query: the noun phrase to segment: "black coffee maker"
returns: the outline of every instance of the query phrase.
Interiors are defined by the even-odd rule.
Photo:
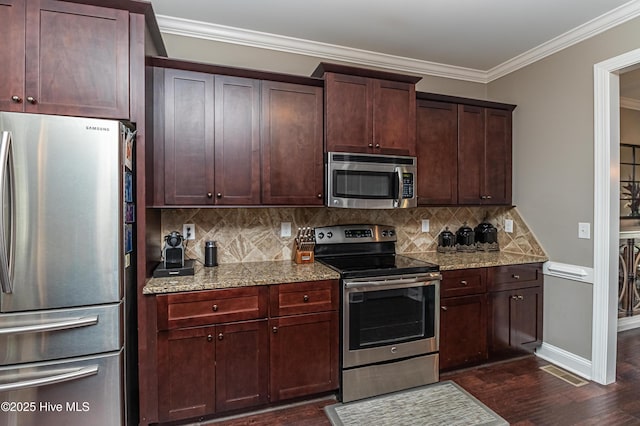
[[[177,268],[182,268],[184,265],[184,248],[183,244],[184,238],[179,232],[174,231],[164,237],[165,244],[163,249],[164,269]]]

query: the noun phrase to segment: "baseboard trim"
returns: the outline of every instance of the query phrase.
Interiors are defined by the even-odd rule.
[[[640,328],[640,316],[634,316],[632,317],[626,317],[618,319],[617,330],[619,332],[625,331],[637,328]]]
[[[563,349],[559,348],[547,343],[543,343],[536,351],[536,356],[537,356],[553,364],[588,380],[592,380],[592,365],[591,361],[571,353]]]

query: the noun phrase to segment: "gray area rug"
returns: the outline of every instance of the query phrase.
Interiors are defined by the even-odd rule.
[[[325,407],[325,411],[329,419],[334,426],[368,426],[373,425],[380,426],[457,425],[461,426],[482,425],[509,425],[506,421],[454,382],[450,381],[445,381],[429,385],[344,404],[339,403]]]

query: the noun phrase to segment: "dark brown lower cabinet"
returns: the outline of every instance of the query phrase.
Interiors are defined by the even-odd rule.
[[[208,327],[200,327],[159,332],[158,336],[159,394],[159,421],[166,421],[205,416],[209,414],[259,405],[268,402],[268,340],[267,319],[263,320],[224,324]]]
[[[440,370],[442,371],[484,362],[487,358],[487,342],[486,321],[487,303],[485,294],[445,298],[441,300],[440,322]]]
[[[271,335],[270,340],[270,348],[271,402],[338,389],[338,363],[339,343],[338,314],[337,310],[318,313],[274,318],[270,320]]]

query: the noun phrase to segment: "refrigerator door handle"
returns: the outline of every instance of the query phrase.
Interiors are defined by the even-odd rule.
[[[40,324],[34,324],[22,326],[4,327],[0,329],[0,336],[7,335],[30,333],[39,332],[44,332],[61,330],[94,325],[98,323],[98,315],[84,317],[63,319],[58,321]]]
[[[36,387],[62,383],[98,374],[98,364],[77,369],[72,369],[72,371],[66,371],[63,373],[35,379],[28,379],[23,381],[4,384],[0,385],[0,392],[5,392],[19,390],[32,387]]]
[[[12,138],[11,133],[3,130],[0,145],[0,202],[4,203],[8,196],[9,217],[5,217],[6,213],[4,208],[0,208],[0,285],[3,292],[8,294],[13,292],[12,275],[14,257],[15,239],[15,186],[13,164]],[[5,224],[8,224],[9,230],[5,229]],[[4,192],[8,190],[8,195]],[[7,230],[9,234],[7,239]]]

